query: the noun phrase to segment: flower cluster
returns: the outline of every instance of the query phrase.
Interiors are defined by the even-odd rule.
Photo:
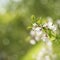
[[[48,43],[49,37],[49,36],[47,32],[47,30],[52,30],[50,31],[56,32],[56,27],[57,29],[56,24],[55,26],[52,22],[52,19],[49,18],[47,22],[42,25],[43,24],[38,25],[37,23],[33,23],[32,29],[30,33],[31,37],[32,37],[30,41],[31,44],[34,45],[35,45],[37,41],[43,40],[45,43],[47,41]],[[46,30],[46,31],[45,32],[45,30]]]
[[[53,25],[52,21],[50,19],[47,21],[48,22],[44,24],[43,27],[46,27],[52,30],[52,31],[56,31],[56,25]]]

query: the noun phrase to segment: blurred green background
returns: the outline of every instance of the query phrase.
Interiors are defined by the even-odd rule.
[[[29,40],[29,30],[27,30],[27,28],[31,23],[31,18],[29,18],[33,15],[35,15],[37,17],[43,17],[41,18],[49,17],[53,18],[53,20],[55,23],[57,19],[60,19],[60,0],[0,0],[0,60],[35,60],[33,59],[32,59],[32,55],[36,54],[39,50],[42,45],[41,43],[38,43],[34,46],[30,45]],[[60,24],[59,26],[59,28],[57,32],[58,33],[59,33],[56,38],[58,38],[54,41],[53,42],[53,49],[54,51],[57,55],[57,60],[60,60],[60,30],[59,32],[60,28]]]

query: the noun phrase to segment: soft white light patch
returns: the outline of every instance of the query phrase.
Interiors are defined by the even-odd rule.
[[[60,24],[60,19],[59,19],[56,21],[59,26]]]
[[[15,2],[21,2],[23,0],[12,0]]]
[[[6,13],[6,9],[2,7],[0,7],[0,14],[2,14],[2,15]]]
[[[10,1],[8,0],[0,0],[0,6],[4,6],[8,4],[7,3]]]
[[[6,13],[6,9],[5,8],[9,1],[10,0],[0,0],[0,14],[2,14],[2,15]]]
[[[45,56],[45,60],[50,60],[50,58],[47,54],[47,56]]]

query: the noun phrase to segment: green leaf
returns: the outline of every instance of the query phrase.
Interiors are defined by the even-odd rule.
[[[36,22],[36,19],[34,15],[31,16],[32,23]]]
[[[28,26],[27,29],[31,29],[32,27],[33,26]]]

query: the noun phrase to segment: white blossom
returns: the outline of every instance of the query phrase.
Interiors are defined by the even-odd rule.
[[[46,34],[43,34],[43,36],[41,38],[44,42],[48,40],[48,36],[47,38]]]
[[[48,20],[49,21],[42,26],[45,27],[46,27],[52,30],[52,31],[56,31],[57,28],[56,25],[53,25],[52,21]]]
[[[39,36],[42,34],[42,31],[36,31],[36,35]]]
[[[49,20],[47,24],[49,28],[51,25],[52,27],[53,22],[52,24],[52,21]]]
[[[48,25],[46,22],[44,25],[43,23],[43,27],[47,27]]]
[[[60,24],[60,19],[59,19],[56,21],[59,26]]]
[[[31,30],[30,34],[32,35],[30,36],[35,36],[35,31]]]
[[[52,45],[51,41],[48,41],[47,44],[47,46],[52,46]]]
[[[50,58],[47,54],[47,56],[45,56],[45,60],[50,60]]]
[[[52,24],[52,21],[48,20],[49,21],[44,24],[43,23],[43,27],[51,28]]]
[[[35,45],[36,43],[36,41],[32,39],[31,41],[30,39],[30,44]]]
[[[36,27],[32,27],[32,30],[35,30]]]
[[[33,27],[39,26],[35,23],[34,22]]]
[[[52,22],[53,19],[51,17],[47,17],[47,20],[51,22]]]
[[[57,26],[52,23],[52,18],[48,17],[47,20],[48,18],[48,22],[44,23],[43,26],[39,26],[38,24],[34,23],[31,31],[30,34],[32,37],[30,41],[30,44],[35,45],[36,43],[37,42],[41,40],[44,42],[43,48],[39,51],[36,57],[36,60],[52,60],[50,58],[51,56],[53,60],[54,59],[56,58],[53,56],[52,43],[49,38],[49,37],[48,33],[43,31],[43,27],[49,29],[54,32],[56,31],[57,27]]]
[[[39,35],[38,37],[37,35],[35,38],[36,41],[39,41],[40,39]]]
[[[46,52],[46,50],[44,46],[39,52],[36,58],[36,60],[42,60],[43,56]]]
[[[41,27],[36,27],[35,31],[40,31]]]
[[[52,25],[51,28],[52,31],[56,31],[56,28],[58,28],[54,25]]]

